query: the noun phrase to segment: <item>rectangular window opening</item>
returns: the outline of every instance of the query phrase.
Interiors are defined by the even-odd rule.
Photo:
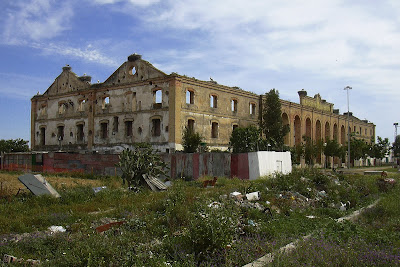
[[[161,120],[159,119],[153,119],[152,122],[152,135],[155,136],[160,136],[161,134]]]
[[[217,96],[215,95],[211,95],[210,98],[210,107],[213,108],[217,108]]]
[[[133,132],[133,126],[132,128],[133,122],[131,121],[126,121],[125,124],[126,131],[124,132],[126,132],[126,136],[128,137],[132,136]]]
[[[101,137],[102,139],[106,139],[108,136],[108,123],[104,122],[105,123],[101,123]]]
[[[231,102],[231,106],[232,112],[237,112],[237,102],[238,104],[237,100],[233,99]]]
[[[116,115],[113,119],[113,132],[116,133],[117,133],[119,129],[118,125],[119,127],[119,119]]]
[[[194,127],[195,121],[193,119],[189,119],[188,122],[188,126],[187,126],[189,131],[194,132]]]
[[[58,134],[57,136],[59,141],[63,140],[64,136],[64,126],[58,126],[57,129]]]
[[[255,103],[251,103],[250,106],[250,114],[253,115],[256,113],[256,104]]]
[[[218,138],[218,124],[217,122],[213,122],[212,125],[211,137],[214,138]]]
[[[189,90],[187,90],[186,93],[186,103],[189,104],[194,104],[194,92]]]
[[[77,141],[82,142],[84,138],[84,128],[83,124],[79,124],[78,126],[77,124]]]

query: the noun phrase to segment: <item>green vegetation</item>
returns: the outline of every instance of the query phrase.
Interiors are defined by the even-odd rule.
[[[394,141],[392,148],[394,152],[394,156],[396,157],[400,157],[400,135],[397,135],[395,139],[395,143]]]
[[[279,94],[278,90],[272,89],[267,93],[265,95],[265,101],[264,99],[262,114],[261,113],[262,119],[260,126],[262,132],[265,137],[266,145],[271,145],[272,150],[279,151],[283,151],[284,139],[285,135],[289,132],[290,128],[289,125],[283,125],[282,115],[281,108],[281,103],[279,98]]]
[[[329,264],[363,266],[373,263],[399,265],[400,243],[396,236],[400,220],[399,187],[385,192],[380,191],[376,181],[378,177],[372,176],[325,174],[317,170],[299,169],[288,175],[277,175],[253,181],[219,178],[214,188],[203,188],[201,180],[188,182],[177,180],[167,191],[154,193],[143,187],[137,193],[122,189],[114,177],[102,181],[107,188],[97,193],[87,186],[67,188],[62,185],[55,186],[62,197],[58,199],[45,196],[36,197],[26,193],[14,197],[0,199],[0,245],[0,255],[7,254],[26,259],[39,259],[44,266],[167,266],[231,266],[244,265],[305,235],[313,233],[312,239],[305,241],[289,256],[278,255],[274,264],[281,266]],[[375,201],[378,197],[382,199],[376,207],[368,211],[355,223],[350,222],[339,224],[334,220]],[[240,202],[228,195],[236,190],[243,194],[256,191],[260,192],[260,200]],[[96,227],[115,221],[124,221],[122,225],[113,227],[102,233],[96,233]],[[66,233],[50,234],[47,227],[59,224],[67,229]],[[350,205],[348,210],[340,210],[341,201]],[[361,256],[372,260],[368,262],[359,260]],[[398,174],[388,173],[392,177],[398,180]],[[320,249],[322,253],[313,253],[314,249]]]
[[[193,132],[195,131],[187,127],[185,127],[185,129],[183,133],[182,141],[182,145],[185,153],[193,153],[198,152],[198,151],[200,147],[203,142],[203,138],[199,133]]]
[[[144,183],[143,175],[158,177],[160,175],[166,176],[167,165],[162,159],[160,155],[153,150],[151,145],[147,143],[139,143],[134,145],[135,146],[133,150],[127,149],[122,152],[119,157],[120,161],[117,166],[121,168],[123,182],[128,184],[128,187],[132,187],[137,188]]]
[[[0,142],[0,152],[10,153],[11,152],[24,152],[29,151],[29,148],[28,143],[30,142],[19,138],[17,139],[11,139],[7,140],[1,139]]]
[[[233,131],[231,136],[230,139],[230,146],[232,149],[233,153],[242,153],[258,151],[259,145],[261,141],[260,131],[256,126],[250,125],[252,126],[245,127],[241,127],[237,128]]]

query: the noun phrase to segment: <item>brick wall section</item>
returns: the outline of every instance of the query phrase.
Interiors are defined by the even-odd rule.
[[[213,153],[195,153],[191,154],[179,153],[171,154],[165,153],[161,153],[163,160],[170,168],[168,172],[172,179],[183,177],[197,179],[203,176],[234,177],[238,177],[241,179],[249,179],[249,171],[247,154]],[[59,172],[79,172],[100,175],[121,175],[120,170],[114,166],[120,161],[118,155],[112,154],[85,154],[58,152],[43,153],[43,162],[39,165],[25,164],[20,166],[15,162],[17,158],[15,153],[4,155],[8,164],[4,164],[3,169],[8,170],[16,170],[46,172],[52,173]],[[35,154],[18,155],[18,160],[23,157],[28,162],[32,162]]]

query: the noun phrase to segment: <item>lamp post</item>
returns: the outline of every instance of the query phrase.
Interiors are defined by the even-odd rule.
[[[399,125],[399,123],[393,123],[394,127],[395,127],[394,142],[396,142],[397,132],[397,128]],[[394,161],[396,161],[396,159],[395,154],[393,150],[393,164],[398,163]]]
[[[347,114],[348,120],[347,118],[348,126],[347,124],[348,134],[348,159],[347,166],[349,170],[350,168],[350,131],[349,127],[350,120],[349,103],[349,90],[353,89],[351,88],[353,87],[347,86],[343,89],[346,90],[347,90],[347,100],[348,110]]]

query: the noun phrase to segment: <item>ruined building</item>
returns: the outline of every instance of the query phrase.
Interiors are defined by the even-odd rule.
[[[259,113],[262,108],[262,96],[238,88],[221,85],[213,81],[202,81],[173,73],[168,75],[157,69],[150,63],[141,59],[140,55],[132,54],[105,82],[91,84],[91,76],[77,76],[68,65],[64,67],[62,72],[42,95],[38,94],[31,99],[31,141],[32,149],[38,151],[96,151],[113,153],[118,152],[136,142],[150,142],[156,148],[163,152],[171,152],[182,149],[182,135],[184,128],[188,127],[201,134],[210,148],[227,149],[230,136],[235,127],[242,127],[258,123]],[[344,144],[349,130],[369,142],[375,135],[375,125],[365,120],[359,120],[351,114],[348,129],[346,114],[341,115],[338,111],[333,109],[333,104],[326,102],[318,94],[313,97],[307,96],[307,91],[299,91],[300,104],[282,100],[282,112],[283,122],[290,125],[291,132],[285,137],[285,143],[290,146],[301,143],[304,135],[315,139],[336,139],[339,143]]]

